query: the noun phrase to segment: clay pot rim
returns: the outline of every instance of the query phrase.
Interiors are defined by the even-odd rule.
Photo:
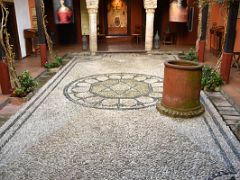
[[[203,65],[196,62],[189,61],[185,60],[170,60],[168,61],[167,61],[164,63],[166,68],[167,67],[168,67],[176,69],[191,70],[202,70]],[[185,65],[181,65],[179,64],[184,63]],[[189,64],[189,66],[188,66],[185,64]]]

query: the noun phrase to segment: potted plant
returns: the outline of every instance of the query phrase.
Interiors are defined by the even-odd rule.
[[[27,96],[32,92],[34,91],[38,84],[36,80],[30,75],[29,71],[25,70],[18,76],[18,81],[19,79],[20,86],[15,88],[13,91],[11,99],[11,101],[25,102],[28,98]]]
[[[200,102],[201,81],[202,73],[202,68],[203,66],[195,62],[182,60],[173,60],[165,62],[164,75],[163,92],[163,96],[161,100],[157,104],[157,108],[159,112],[164,114],[170,116],[174,117],[189,118],[200,115],[204,112],[204,108]]]
[[[181,54],[177,55],[181,58],[180,59],[186,60],[193,61],[197,62],[198,60],[197,53],[195,49],[191,48],[190,48],[188,52]]]
[[[62,65],[63,63],[63,58],[59,56],[56,55],[53,61],[51,62],[46,63],[44,67],[49,71],[56,72],[57,72]]]
[[[202,85],[202,89],[204,90],[213,92],[214,91],[220,91],[222,84],[223,86],[223,81],[220,75],[217,71],[217,70],[214,69],[207,65],[203,67],[202,79],[201,83]]]

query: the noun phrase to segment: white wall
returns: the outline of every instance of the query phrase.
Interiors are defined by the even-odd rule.
[[[24,29],[26,29],[31,28],[31,24],[29,11],[29,7],[28,0],[14,0],[15,8],[16,18],[17,20],[18,32],[20,44],[22,57],[25,57],[26,55],[26,50],[24,34]]]

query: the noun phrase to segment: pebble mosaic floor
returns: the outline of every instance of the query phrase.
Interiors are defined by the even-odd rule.
[[[116,109],[120,110],[131,109],[135,109],[142,108],[150,106],[154,106],[160,97],[162,97],[162,89],[163,83],[161,78],[154,76],[149,76],[141,74],[117,73],[112,74],[96,75],[83,78],[74,81],[67,86],[64,91],[65,96],[71,101],[84,106],[97,108],[102,109]]]
[[[70,179],[155,179],[240,179],[240,144],[221,118],[217,111],[206,96],[202,93],[202,101],[206,108],[205,114],[199,117],[185,120],[171,118],[160,114],[155,107],[156,102],[162,95],[162,87],[164,60],[176,59],[173,55],[108,54],[106,54],[95,56],[77,56],[59,72],[14,116],[0,128],[0,179],[6,180],[17,179]]]

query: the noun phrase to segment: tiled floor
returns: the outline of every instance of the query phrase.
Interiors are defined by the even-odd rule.
[[[231,69],[230,80],[228,84],[226,84],[222,87],[223,91],[232,104],[240,110],[240,69],[235,68],[237,67],[232,67]],[[218,62],[218,58],[207,51],[206,54],[205,59],[205,63],[210,65],[212,66],[216,66],[217,62]]]

